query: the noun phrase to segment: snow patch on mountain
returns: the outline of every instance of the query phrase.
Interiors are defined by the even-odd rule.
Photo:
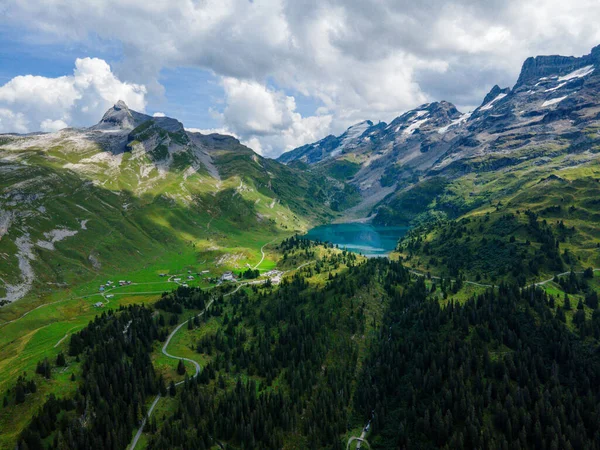
[[[572,72],[564,76],[558,78],[559,82],[571,80],[572,79],[585,77],[594,71],[594,66],[592,65],[588,65]]]
[[[330,153],[330,157],[335,157],[342,153],[343,150],[348,146],[354,143],[368,129],[374,124],[368,120],[364,121],[356,124],[347,129],[342,138],[340,145],[334,150]]]
[[[493,99],[483,106],[479,108],[479,111],[485,111],[491,109],[495,103],[504,98],[508,94],[504,93],[500,93]]]
[[[420,111],[415,111],[413,115],[410,119],[410,124],[403,130],[403,134],[411,134],[417,129],[424,123],[429,119],[427,118],[419,120],[419,118],[424,116],[428,114],[428,111],[424,110],[418,110]],[[404,125],[398,125],[393,132],[398,133],[403,126]],[[392,125],[390,124],[386,129]]]
[[[412,123],[406,128],[403,130],[403,134],[409,134],[409,135],[413,133],[419,128],[426,122],[430,119],[428,118],[424,118],[426,119],[417,120]]]
[[[565,96],[545,101],[541,106],[544,107],[550,106],[558,103],[568,97],[568,95],[565,95]]]
[[[366,120],[352,126],[347,129],[341,137],[341,141],[337,147],[329,153],[329,158],[333,158],[339,155],[349,146],[357,144],[357,140],[374,124],[370,120]]]
[[[559,89],[567,84],[567,82],[563,82],[553,88],[546,89],[544,92],[551,92],[555,91]]]
[[[366,120],[359,123],[347,129],[347,130],[341,144],[342,146],[346,145],[351,141],[361,136],[366,130],[372,126],[372,122]]]
[[[472,115],[472,111],[462,114],[459,118],[454,120],[449,124],[445,126],[438,129],[438,134],[443,134],[447,132],[450,128],[461,124],[468,120],[471,116]]]

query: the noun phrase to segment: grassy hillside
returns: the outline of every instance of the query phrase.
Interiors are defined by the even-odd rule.
[[[410,220],[418,226],[400,242],[399,251],[414,266],[437,274],[455,276],[460,272],[472,280],[485,280],[492,282],[509,279],[523,283],[527,280],[541,280],[566,270],[600,266],[600,231],[597,225],[600,214],[597,199],[600,192],[600,165],[593,154],[568,154],[549,159],[541,166],[535,161],[527,161],[496,171],[469,172],[454,178],[428,178],[392,200],[389,207],[382,210],[382,216],[396,220]]]
[[[191,286],[207,288],[226,270],[242,271],[251,266],[263,271],[274,267],[278,254],[272,243],[337,216],[328,203],[340,189],[327,181],[262,158],[230,138],[215,146],[216,136],[210,137],[212,145],[194,146],[178,134],[158,132],[145,136],[151,130],[138,128],[125,153],[113,153],[77,132],[68,130],[54,135],[2,138],[0,148],[0,296],[14,301],[0,307],[0,392],[4,392],[22,372],[32,373],[38,361],[44,357],[55,358],[73,333],[83,328],[98,311],[94,304],[101,301],[105,310],[141,301],[150,301],[178,285],[172,280],[176,274]],[[37,408],[34,401],[9,412],[3,410],[0,428],[18,430]],[[62,393],[69,390],[69,383],[53,383],[41,387],[34,397],[40,400],[51,392]],[[127,280],[133,284],[100,292],[99,287],[110,281]],[[71,371],[64,371],[67,382]]]
[[[414,276],[399,263],[383,259],[368,259],[292,238],[278,246],[288,271],[281,286],[256,285],[232,290],[226,286],[211,293],[182,288],[164,294],[148,313],[135,308],[99,318],[83,332],[60,342],[59,349],[66,353],[67,368],[58,367],[52,354],[50,380],[29,370],[26,379],[36,381],[37,393],[25,395],[24,403],[17,405],[14,384],[6,396],[8,403],[0,411],[0,425],[11,432],[2,434],[2,444],[11,445],[20,438],[29,444],[42,441],[45,448],[82,448],[88,438],[103,445],[129,443],[139,420],[158,392],[163,392],[136,448],[208,448],[222,445],[231,448],[356,448],[356,437],[366,438],[371,449],[404,446],[467,448],[537,448],[538,441],[550,448],[594,448],[600,366],[596,349],[600,333],[598,302],[599,283],[592,273],[570,276],[532,290],[506,285],[493,289]],[[106,385],[110,374],[100,362],[106,355],[125,351],[111,370],[144,372],[144,383],[119,383],[128,389],[102,389],[98,396],[89,385]],[[197,379],[190,381],[195,369],[187,360],[182,366],[160,353],[166,336],[178,322],[184,324],[169,342],[168,353],[198,362],[202,369]],[[60,401],[50,400],[40,409],[50,391],[59,395]],[[211,298],[217,299],[206,313],[197,317]],[[118,417],[122,419],[109,429],[101,425]],[[82,409],[90,413],[84,427],[80,419]],[[38,418],[28,425],[29,417],[39,409]],[[183,385],[171,388],[169,383],[181,381]],[[130,321],[132,314],[142,319]]]

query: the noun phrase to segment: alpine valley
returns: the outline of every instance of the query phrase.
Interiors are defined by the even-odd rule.
[[[583,57],[539,56],[526,59],[514,87],[493,87],[474,111],[461,112],[447,100],[425,104],[388,122],[361,121],[344,132],[282,154],[277,160],[264,158],[231,136],[187,131],[177,119],[140,114],[119,101],[93,127],[45,133],[0,135],[0,416],[0,447],[21,449],[226,448],[230,449],[373,448],[600,449],[600,314],[596,273],[600,266],[600,45]],[[409,229],[388,258],[367,258],[331,244],[301,237],[316,225],[353,222]]]

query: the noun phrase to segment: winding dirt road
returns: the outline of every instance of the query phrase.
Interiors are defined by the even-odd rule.
[[[183,357],[176,356],[169,353],[167,349],[173,337],[183,326],[187,324],[189,319],[188,319],[177,325],[177,326],[169,335],[162,348],[162,353],[166,356],[173,359],[187,361],[194,365],[195,369],[195,373],[191,378],[198,376],[201,370],[200,364],[193,360]],[[143,419],[137,432],[129,447],[129,450],[133,450],[136,446],[141,436],[146,423],[150,417],[157,403],[160,399],[161,395],[159,393],[154,400],[147,414]],[[224,298],[234,294],[244,286],[260,284],[266,283],[268,279],[263,279],[239,284],[233,291],[223,295]],[[196,317],[202,316],[210,307],[213,303],[215,299],[213,298]],[[284,274],[294,270],[298,270],[316,261],[309,261],[295,268],[284,272]],[[176,386],[183,384],[185,381],[176,382]]]

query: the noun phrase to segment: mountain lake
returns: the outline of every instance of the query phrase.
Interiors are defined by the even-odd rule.
[[[398,239],[405,235],[410,227],[392,226],[380,226],[362,223],[340,223],[319,226],[309,230],[305,237],[312,240],[317,240],[334,244],[353,252],[360,253],[368,257],[379,257],[386,256],[396,248]]]

